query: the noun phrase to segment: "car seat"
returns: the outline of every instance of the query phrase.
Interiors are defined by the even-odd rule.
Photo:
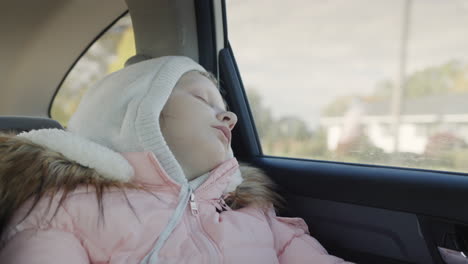
[[[50,128],[54,128],[63,129],[60,123],[55,120],[48,118],[37,117],[15,116],[0,116],[0,131],[4,132],[8,132],[19,133],[36,129]]]

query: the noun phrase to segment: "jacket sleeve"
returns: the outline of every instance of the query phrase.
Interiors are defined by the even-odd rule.
[[[309,263],[332,264],[342,264],[349,263],[340,258],[330,255],[316,239],[309,235],[308,228],[303,219],[299,218],[288,218],[276,216],[274,209],[270,209],[268,213],[269,221],[274,236],[275,248],[280,264],[296,264]]]
[[[46,230],[26,229],[14,235],[0,251],[0,263],[5,264],[80,264],[89,264],[89,258],[85,250],[78,239],[71,233],[53,229]]]

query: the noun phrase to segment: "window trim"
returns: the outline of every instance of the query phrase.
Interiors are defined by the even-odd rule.
[[[127,9],[125,12],[124,12],[115,19],[96,36],[86,47],[70,66],[65,74],[59,83],[49,103],[48,107],[47,114],[49,118],[52,118],[52,108],[57,95],[62,87],[63,84],[75,66],[88,51],[94,43],[100,39],[107,31],[115,25],[118,21],[129,13]]]
[[[232,146],[237,158],[249,161],[255,156],[262,156],[263,154],[259,138],[254,120],[238,68],[231,48],[228,42],[228,46],[221,51],[219,57],[220,77],[221,83],[227,92],[227,100],[233,111],[240,117],[236,126],[233,131],[233,139]]]

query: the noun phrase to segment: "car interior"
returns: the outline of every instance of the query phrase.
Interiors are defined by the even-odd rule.
[[[73,67],[96,40],[123,16],[129,14],[131,18],[135,37],[136,56],[131,59],[151,58],[168,55],[181,55],[190,57],[218,77],[230,109],[240,118],[233,132],[232,146],[237,159],[263,169],[275,182],[288,204],[279,215],[304,218],[309,227],[310,233],[326,248],[329,253],[355,263],[419,263],[423,264],[468,263],[468,177],[463,173],[306,159],[270,156],[263,153],[255,123],[236,60],[236,50],[230,44],[229,26],[227,22],[226,0],[196,0],[192,1],[148,0],[102,1],[82,0],[59,1],[55,0],[39,1],[8,1],[3,4],[0,27],[2,32],[0,74],[0,130],[19,132],[43,128],[63,128],[63,124],[56,121],[50,115],[52,102],[60,87]]]

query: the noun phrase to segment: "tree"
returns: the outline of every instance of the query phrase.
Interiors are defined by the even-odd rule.
[[[325,107],[322,111],[322,114],[326,116],[340,116],[344,115],[344,114],[350,106],[355,96],[353,95],[347,95],[345,96],[341,96],[337,97],[331,102],[327,105]]]
[[[420,71],[415,72],[408,76],[405,87],[404,97],[408,99],[416,98],[434,95],[444,95],[456,93],[464,93],[468,92],[468,65],[454,60],[437,66],[429,67]],[[390,97],[394,84],[391,80],[386,80],[381,82],[377,85],[373,96],[388,100]]]
[[[411,99],[437,95],[445,95],[457,93],[468,93],[468,64],[454,60],[440,65],[431,67],[412,73],[407,77],[404,92],[404,99]],[[337,97],[323,108],[322,114],[326,116],[342,116],[346,111],[350,105],[354,97],[358,97],[365,98],[366,101],[379,102],[390,102],[395,83],[391,80],[383,80],[376,83],[374,90],[369,96],[355,95],[346,95]]]
[[[311,158],[324,155],[326,151],[326,135],[325,131],[321,130],[314,132],[310,131],[305,121],[295,116],[286,116],[276,119],[271,115],[271,110],[263,105],[260,94],[254,89],[249,88],[247,89],[248,98],[257,129],[262,145],[263,151],[268,155]]]
[[[262,145],[266,144],[268,148],[268,145],[278,138],[278,130],[274,127],[276,127],[276,122],[272,116],[271,110],[263,105],[262,99],[259,93],[254,89],[248,87],[247,94],[248,100],[259,136],[262,141]]]

